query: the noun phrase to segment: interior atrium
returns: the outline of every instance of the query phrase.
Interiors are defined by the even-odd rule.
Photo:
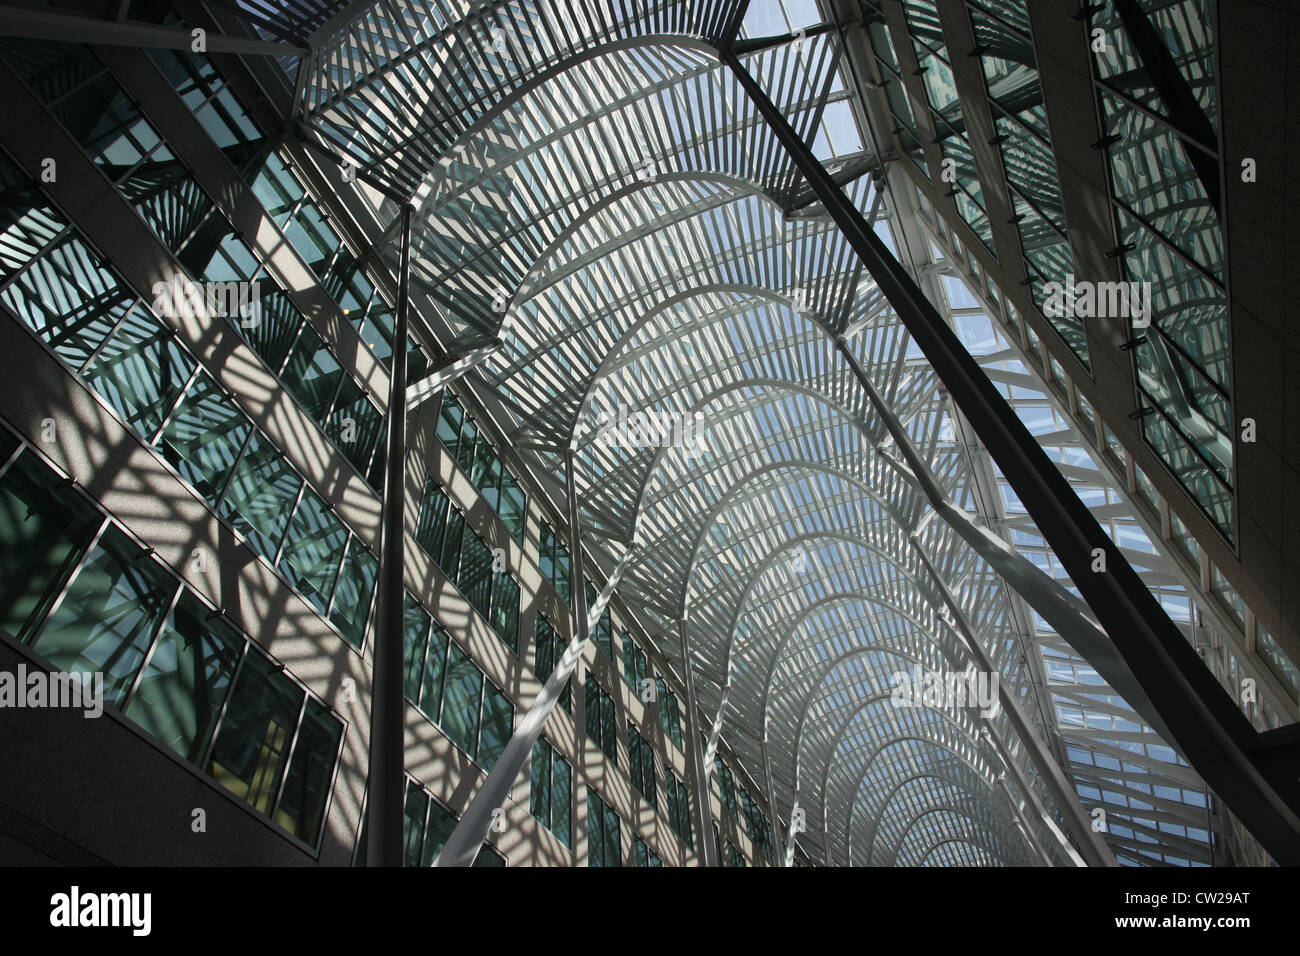
[[[1296,5],[1248,0],[67,0],[3,2],[0,34],[0,861],[11,865],[1253,867],[1300,864],[1300,345],[1287,278],[1300,184],[1285,162],[1300,89],[1283,68],[1300,40]]]

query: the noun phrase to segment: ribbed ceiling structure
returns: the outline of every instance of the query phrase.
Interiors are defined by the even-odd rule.
[[[968,708],[893,706],[891,674],[912,669],[959,671],[978,665],[961,627],[966,622],[1041,735],[1065,761],[1056,707],[1042,695],[1040,631],[990,568],[934,514],[899,449],[835,344],[845,341],[947,498],[986,524],[1006,516],[984,493],[957,418],[924,359],[716,51],[739,30],[738,58],[892,247],[899,211],[882,188],[882,166],[833,30],[755,32],[739,2],[465,4],[385,1],[346,4],[241,5],[267,35],[308,36],[314,55],[296,66],[298,123],[384,195],[387,214],[408,198],[416,203],[411,281],[443,310],[427,319],[449,348],[467,349],[499,337],[504,343],[474,374],[507,436],[540,476],[562,476],[566,449],[573,448],[585,544],[605,570],[632,549],[618,590],[674,669],[691,668],[707,732],[709,717],[735,760],[774,804],[777,852],[791,839],[813,864],[994,865],[1068,861],[1044,816],[1061,819],[1004,711],[987,721]],[[638,448],[600,438],[619,413],[663,412],[698,423],[697,444]],[[1125,774],[1154,772],[1142,747],[1127,748]],[[1109,706],[1158,744],[1125,703],[1100,686]],[[686,620],[693,654],[682,660],[677,622]],[[943,585],[956,594],[964,623],[944,604]]]

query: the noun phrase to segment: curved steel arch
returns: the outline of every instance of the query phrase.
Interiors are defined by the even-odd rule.
[[[925,817],[938,813],[945,813],[967,818],[970,822],[984,822],[976,820],[968,810],[959,807],[937,806],[919,813],[911,820],[894,852],[894,865],[898,866],[898,856],[901,852],[907,837],[915,826]],[[986,846],[971,840],[973,845],[980,846],[1005,865],[1007,861],[1005,857],[1005,848],[997,846]],[[986,829],[976,829],[976,836],[989,838],[997,834]]]
[[[899,791],[916,781],[928,778],[934,779],[957,789],[965,789],[965,784],[956,780],[950,779],[942,774],[938,769],[929,769],[925,771],[910,775],[892,787],[882,803],[880,811],[871,822],[870,837],[867,842],[866,851],[868,862],[872,859],[874,843],[881,824],[885,817],[885,811]],[[990,805],[981,803],[976,806],[986,807]]]
[[[929,850],[918,866],[922,867],[926,866],[929,858],[936,851],[942,847],[955,844],[958,845],[969,846],[976,850],[983,850],[985,849],[965,838],[951,838],[940,842]]]
[[[864,766],[853,789],[853,799],[845,802],[844,846],[849,865],[851,865],[853,816],[858,805],[857,796],[876,759],[884,752],[909,740],[913,740],[924,745],[933,746],[950,754],[971,772],[976,779],[989,784],[978,768],[970,764],[966,757],[954,749],[945,741],[913,736],[896,737],[876,748]],[[845,722],[840,732],[841,741],[835,745],[837,753],[843,736],[857,715]],[[830,773],[828,764],[826,779],[828,786]],[[990,784],[988,792],[993,792]],[[827,821],[822,825],[826,828]]]

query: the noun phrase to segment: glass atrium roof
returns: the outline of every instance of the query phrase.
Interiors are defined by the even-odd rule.
[[[1068,860],[1055,829],[1064,818],[1004,710],[988,721],[966,707],[893,707],[892,674],[913,669],[962,671],[977,664],[964,632],[968,627],[1086,805],[1105,809],[1108,844],[1121,862],[1209,863],[1207,793],[1188,765],[935,511],[908,459],[917,455],[945,498],[1071,590],[1069,579],[855,255],[714,48],[741,12],[742,63],[904,263],[1176,619],[1189,620],[1187,592],[1107,475],[1089,455],[1036,369],[990,318],[985,290],[971,291],[916,211],[916,199],[883,173],[890,149],[855,93],[841,40],[813,1],[713,2],[464,5],[440,1],[297,2],[240,4],[265,26],[312,38],[313,58],[284,63],[298,81],[297,120],[307,134],[354,168],[384,221],[396,222],[400,202],[416,203],[411,281],[437,307],[421,317],[447,353],[503,343],[469,378],[500,429],[561,501],[566,449],[574,448],[581,524],[599,579],[626,557],[618,589],[677,672],[691,668],[701,710],[739,766],[772,798],[779,847],[791,839],[814,864],[1013,864]],[[642,448],[601,440],[603,425],[645,411],[696,423],[697,443]],[[842,338],[908,436],[902,449],[835,345]],[[677,636],[685,618],[693,653],[684,661]],[[804,832],[791,832],[797,807],[808,820]],[[943,586],[955,595],[962,620],[944,601]]]

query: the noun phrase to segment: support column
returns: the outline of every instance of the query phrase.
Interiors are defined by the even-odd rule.
[[[404,701],[403,668],[404,538],[406,431],[406,376],[412,205],[406,204],[402,209],[399,285],[390,376],[377,609],[374,631],[367,816],[367,866],[401,866],[403,862],[404,761]]]
[[[679,637],[682,652],[685,690],[687,699],[687,724],[688,744],[686,748],[695,791],[695,798],[692,802],[697,832],[697,858],[701,866],[719,866],[712,836],[712,819],[707,776],[705,772],[689,642],[687,621],[684,617],[678,621]]]
[[[566,454],[566,483],[571,571],[571,603],[574,615],[574,637],[515,731],[481,787],[469,804],[445,845],[433,863],[435,867],[471,866],[488,834],[496,810],[503,806],[548,718],[584,651],[590,635],[609,601],[634,550],[630,548],[622,557],[589,612],[586,607],[584,569],[578,519],[574,453],[571,448]]]

